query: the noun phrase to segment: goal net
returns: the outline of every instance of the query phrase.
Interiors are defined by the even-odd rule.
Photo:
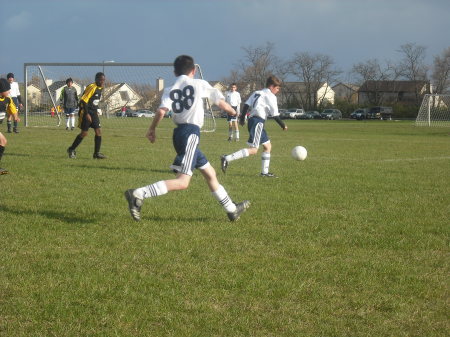
[[[26,126],[57,127],[64,127],[66,118],[63,110],[60,105],[61,90],[66,86],[66,79],[71,78],[73,82],[73,86],[77,91],[79,99],[87,85],[94,82],[94,77],[97,72],[105,73],[106,80],[101,100],[99,105],[102,116],[102,127],[108,127],[109,125],[148,126],[149,122],[160,103],[161,96],[164,88],[171,85],[175,80],[172,63],[117,63],[109,60],[101,63],[24,63],[25,87],[25,108],[24,117]],[[216,127],[215,118],[210,104],[205,100],[205,120],[202,130],[204,132],[214,132]],[[200,66],[197,64],[196,78],[204,78]],[[169,111],[165,116],[171,118],[173,112]]]
[[[424,97],[415,122],[416,126],[429,126],[446,127],[450,126],[450,94],[428,94],[424,96]]]

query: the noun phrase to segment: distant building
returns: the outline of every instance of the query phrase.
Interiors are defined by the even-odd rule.
[[[420,104],[424,95],[430,93],[430,83],[427,81],[365,81],[358,91],[358,104],[372,104],[377,105],[389,103],[396,103],[400,102],[410,104]]]
[[[335,85],[332,88],[335,93],[335,100],[339,100],[355,104],[358,102],[358,92],[359,86],[353,84],[347,83],[339,83]]]

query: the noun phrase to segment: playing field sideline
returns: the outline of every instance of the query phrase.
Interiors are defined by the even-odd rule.
[[[11,173],[0,177],[0,336],[360,336],[446,336],[449,330],[448,309],[449,287],[450,129],[414,127],[412,122],[376,121],[286,121],[289,129],[284,133],[274,121],[267,121],[267,130],[273,143],[271,168],[280,179],[260,178],[260,155],[231,163],[225,176],[219,169],[219,156],[242,148],[248,132],[241,130],[241,143],[227,142],[227,128],[225,119],[218,120],[217,132],[202,134],[201,148],[218,172],[219,179],[235,201],[251,200],[253,206],[235,223],[231,223],[209,192],[200,174],[196,172],[188,191],[170,193],[160,198],[147,199],[142,210],[142,221],[138,224],[131,219],[123,194],[124,190],[172,177],[169,167],[173,158],[171,120],[164,119],[157,131],[158,141],[152,145],[144,137],[149,120],[136,119],[123,125],[104,122],[102,152],[110,158],[100,161],[92,160],[93,133],[77,148],[77,159],[68,159],[66,151],[76,133],[59,128],[22,128],[20,134],[7,135],[9,141],[1,164]],[[302,162],[294,161],[289,153],[296,144],[308,148],[308,158]]]

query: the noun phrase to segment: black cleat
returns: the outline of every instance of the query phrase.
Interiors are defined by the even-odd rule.
[[[230,221],[237,221],[240,217],[241,214],[247,210],[250,206],[250,201],[248,200],[243,201],[243,202],[236,204],[236,211],[234,212],[227,213],[228,217]]]
[[[76,151],[71,149],[70,146],[67,150],[67,151],[69,158],[74,159],[72,158],[76,158]]]
[[[99,152],[95,153],[93,155],[94,160],[95,159],[106,159],[107,157],[103,154]]]
[[[135,191],[132,189],[128,189],[130,190],[125,191],[125,198],[127,199],[128,203],[129,210],[131,215],[135,221],[140,221],[141,219],[140,215],[141,207],[143,203],[143,199],[136,198],[133,193]]]
[[[263,173],[260,174],[261,177],[268,177],[273,178],[277,178],[279,177],[274,174],[269,172],[265,174]]]
[[[221,158],[221,168],[224,174],[225,173],[226,173],[227,168],[228,166],[228,162],[225,158],[225,155],[222,155]]]
[[[14,134],[15,133],[19,133],[18,129],[13,129]]]
[[[0,175],[4,175],[9,173],[6,169],[0,168]]]
[[[228,142],[231,142],[232,140],[232,138],[230,136],[228,139]]]

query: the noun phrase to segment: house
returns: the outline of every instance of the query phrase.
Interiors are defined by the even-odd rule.
[[[358,91],[359,87],[356,85],[348,83],[342,83],[342,82],[333,86],[332,88],[335,93],[335,100],[339,100],[347,102],[356,104],[358,101]]]
[[[420,104],[424,95],[430,93],[430,83],[427,81],[365,81],[358,91],[358,104],[371,104],[378,105],[388,103],[395,103],[400,102],[412,104]]]
[[[34,84],[29,84],[26,89],[27,95],[27,104],[31,105],[32,106],[39,106],[41,103],[41,90],[38,86]]]
[[[118,84],[114,84],[110,86],[105,87],[102,95],[101,103],[102,110],[109,112],[113,112],[120,109],[124,106],[130,107],[131,108],[144,98],[126,83],[120,83]]]
[[[329,104],[334,104],[335,98],[335,93],[331,86],[327,82],[319,83],[295,82],[283,82],[283,88],[280,93],[278,99],[279,106],[304,108],[306,110],[315,109],[319,106],[323,106]]]

